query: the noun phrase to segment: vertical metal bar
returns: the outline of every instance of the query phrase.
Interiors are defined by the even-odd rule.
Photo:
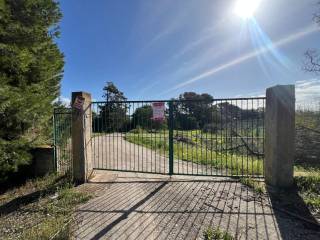
[[[243,136],[243,121],[242,117],[244,109],[243,111],[243,100],[241,100],[241,105],[240,120],[240,135]],[[244,152],[241,152],[241,174],[243,177],[243,171],[244,167],[243,163],[244,157]]]
[[[206,132],[205,133],[205,150],[206,166],[206,175],[208,175],[208,135],[207,137],[208,133],[208,130],[209,130],[210,132],[210,127],[212,126],[208,125],[209,128],[208,129]],[[209,124],[211,122],[207,123],[209,122],[204,122],[204,125],[202,127],[206,126],[205,125],[205,124]],[[209,103],[205,103],[206,109],[208,106],[207,104]],[[206,117],[205,120],[208,120]],[[203,128],[202,131],[203,133]]]
[[[133,109],[132,110],[133,114],[132,119],[133,124],[132,125],[135,130],[136,128],[136,114],[134,114],[135,112],[134,102],[132,105]],[[134,156],[133,161],[133,169],[136,170],[135,161],[136,163],[136,147],[135,149],[136,144],[134,144],[133,147]],[[136,133],[134,130],[132,134],[133,138],[133,143],[137,142],[136,141]],[[130,145],[131,147],[131,144]]]
[[[128,133],[130,132],[131,126],[131,105],[129,102],[128,107],[128,121],[127,125],[128,123],[127,127],[129,128],[126,129],[126,133],[125,134],[129,136]],[[132,156],[131,148],[131,144],[129,144],[129,155]],[[130,160],[129,167],[131,171],[132,169],[132,163],[131,159],[133,158],[130,158]]]
[[[225,174],[228,175],[228,151],[227,153],[228,145],[228,102],[226,99],[225,104],[225,117],[226,115],[225,123],[226,127],[225,136],[225,150],[224,153],[225,151],[226,162],[225,160],[226,164],[224,171],[225,169]]]
[[[101,138],[101,150],[102,148],[101,159],[102,167],[104,167],[104,165],[106,157],[104,156],[106,153],[105,147],[106,143],[105,142],[106,138],[105,140],[106,124],[106,118],[101,116],[101,125],[102,129],[101,136],[102,140]],[[102,112],[105,117],[105,113],[106,111],[105,106],[103,106],[103,110]]]
[[[240,111],[239,110],[238,102],[237,99],[235,104],[237,108],[236,107],[235,120],[235,132],[236,134],[234,135],[235,139],[235,146],[238,146],[238,121],[239,117],[238,116]],[[239,152],[236,152],[236,161],[235,159],[236,163],[236,175],[239,175],[239,161],[238,163],[239,159],[238,158]]]
[[[230,129],[229,137],[230,141],[230,149],[231,149],[230,154],[230,158],[231,164],[230,168],[231,170],[231,174],[229,175],[233,175],[233,170],[234,166],[233,161],[233,149],[232,151],[233,145],[233,130],[234,132],[233,127],[233,111],[234,109],[233,102],[234,101],[230,100],[230,120],[231,118],[230,126],[231,124]]]
[[[173,165],[173,156],[174,158],[173,151],[173,103],[171,100],[169,103],[169,175],[173,175],[174,170]]]
[[[263,176],[265,176],[265,170],[264,166],[265,156],[265,100],[263,100],[263,111],[262,109],[263,115],[262,121],[263,129],[262,135],[263,139],[263,147],[262,145],[263,151],[263,165],[262,163],[263,169]]]
[[[52,116],[53,126],[53,139],[54,155],[54,169],[56,173],[57,171],[57,163],[56,148],[56,131],[55,116],[56,112],[54,108],[53,118]]]
[[[187,174],[189,174],[189,146],[188,148],[189,144],[189,140],[188,140],[186,145],[187,149],[187,157],[186,155],[187,160],[186,165],[187,163]],[[189,131],[191,134],[191,138],[190,138],[192,141],[192,129],[190,132],[190,121],[187,121],[186,127],[187,131],[187,139],[189,139]]]
[[[254,105],[254,101],[255,100],[251,99],[251,127],[252,128],[251,131],[251,149],[254,150],[254,107],[253,103]],[[254,156],[251,152],[251,176],[253,176],[254,167],[253,166]]]
[[[143,122],[143,118],[142,114],[140,120],[142,131],[141,135],[142,137],[142,142],[141,151],[142,163],[141,161],[142,165],[141,163],[142,167],[142,171],[144,171],[144,153],[143,155],[144,146],[143,146],[145,139],[144,131],[143,131],[144,129]],[[144,102],[141,103],[141,109],[144,105]]]
[[[218,139],[218,135],[219,131],[218,126],[218,120],[219,122],[218,117],[219,119],[218,112],[218,102],[216,102],[215,105],[215,113],[216,117],[215,119],[216,123],[215,125],[216,129],[215,138],[215,159],[216,157],[215,161],[216,169],[215,168],[216,174],[218,173],[217,168],[218,170],[218,144],[217,146]]]
[[[120,134],[118,141],[120,141],[120,151],[121,165],[123,170],[126,170],[126,166],[123,162],[123,154],[122,139],[123,125],[124,121],[123,116],[123,103],[120,103],[120,116],[118,118],[118,122],[119,126],[118,127],[118,131]]]
[[[221,175],[225,175],[226,174],[222,172],[223,170],[223,138],[224,132],[223,119],[224,121],[223,112],[223,102],[221,99],[220,103],[220,107],[221,105],[220,110],[221,125],[220,142],[220,173]]]
[[[246,141],[247,139],[246,144],[248,144],[249,140],[249,102],[247,98],[246,103]],[[248,172],[249,166],[249,152],[247,147],[246,150],[246,175],[248,178],[249,174],[249,170]]]

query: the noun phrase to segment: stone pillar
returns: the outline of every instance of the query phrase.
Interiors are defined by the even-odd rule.
[[[288,188],[292,186],[293,182],[293,167],[295,147],[295,85],[277,85],[266,90],[266,94],[265,137],[265,180],[267,185],[277,188]]]
[[[79,183],[83,183],[87,181],[92,173],[93,166],[92,161],[91,137],[92,129],[92,122],[91,99],[91,94],[83,92],[73,92],[72,95],[72,148],[73,170],[73,176],[75,181]]]

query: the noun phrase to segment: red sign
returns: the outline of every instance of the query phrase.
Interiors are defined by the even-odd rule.
[[[152,119],[155,120],[159,121],[163,121],[165,118],[165,106],[164,102],[154,102],[153,104],[152,102],[153,115]]]
[[[78,96],[77,96],[74,102],[73,107],[79,109],[79,110],[82,109],[83,103],[84,105],[85,98]]]

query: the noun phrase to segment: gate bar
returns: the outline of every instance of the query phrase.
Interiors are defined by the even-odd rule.
[[[173,157],[174,159],[173,150],[173,106],[172,102],[169,102],[169,135],[169,175],[173,175],[173,163],[174,165]]]

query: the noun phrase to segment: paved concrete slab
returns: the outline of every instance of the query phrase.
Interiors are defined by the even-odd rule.
[[[125,173],[102,171],[96,171],[92,181],[79,187],[83,190],[90,191],[97,196],[76,210],[74,223],[72,229],[73,239],[203,239],[203,232],[207,227],[220,228],[227,231],[237,239],[320,239],[319,231],[302,221],[276,210],[271,207],[273,203],[269,196],[260,197],[245,186],[238,182],[227,178],[197,177],[188,177],[176,176],[172,177],[150,174]]]

